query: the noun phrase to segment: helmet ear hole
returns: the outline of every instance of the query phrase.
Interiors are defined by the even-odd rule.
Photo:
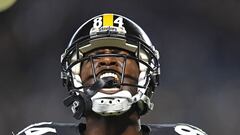
[[[149,83],[147,90],[146,89],[145,95],[149,97],[151,99],[152,96],[154,92],[155,87],[154,82],[151,78],[151,81]]]
[[[63,71],[61,73],[61,77],[63,86],[68,88],[68,90],[72,89],[73,88],[71,78],[68,73],[67,73]]]
[[[72,82],[70,77],[68,75],[66,82],[66,86],[68,89],[69,90],[73,89],[73,82]]]

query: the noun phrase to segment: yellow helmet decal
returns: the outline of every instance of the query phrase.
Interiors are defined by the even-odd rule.
[[[113,26],[113,14],[103,14],[103,26]]]

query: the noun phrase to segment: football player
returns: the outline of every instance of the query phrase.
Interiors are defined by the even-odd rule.
[[[18,133],[18,135],[107,135],[207,135],[201,129],[187,124],[177,123],[179,124],[154,124],[142,125],[140,122],[140,117],[153,109],[153,105],[151,97],[159,83],[160,70],[159,57],[159,53],[152,44],[145,32],[135,23],[129,19],[123,16],[109,13],[97,16],[89,20],[79,27],[74,34],[61,58],[61,63],[62,69],[61,76],[64,86],[68,89],[69,93],[68,97],[64,101],[64,105],[72,109],[73,116],[77,119],[85,118],[85,123],[72,124],[64,123],[44,122],[31,125]]]

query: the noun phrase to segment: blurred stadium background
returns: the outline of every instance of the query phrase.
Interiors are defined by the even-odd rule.
[[[0,2],[0,70],[0,101],[1,105],[0,116],[0,134],[5,135],[17,132],[31,123],[46,121],[65,122],[76,122],[73,118],[71,112],[63,106],[62,102],[66,95],[66,90],[61,86],[60,73],[60,56],[67,44],[71,36],[78,27],[88,19],[96,15],[107,12],[111,12],[121,14],[128,17],[133,20],[143,28],[161,52],[161,84],[154,96],[155,106],[154,111],[143,117],[142,123],[173,123],[182,122],[192,124],[203,129],[210,135],[231,135],[240,133],[240,128],[238,127],[240,123],[240,95],[240,9],[240,0],[210,0],[206,1],[198,0],[169,0],[147,1],[140,0],[122,1],[102,1],[58,0],[18,0],[15,4],[12,0],[13,6],[4,6],[2,0]]]

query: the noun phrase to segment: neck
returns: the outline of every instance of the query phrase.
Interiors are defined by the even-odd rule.
[[[84,135],[140,135],[140,126],[138,120],[139,122],[139,116],[136,112],[128,113],[128,112],[120,116],[108,116],[106,117],[100,116],[96,114],[92,114],[86,117],[86,129],[84,133]]]

